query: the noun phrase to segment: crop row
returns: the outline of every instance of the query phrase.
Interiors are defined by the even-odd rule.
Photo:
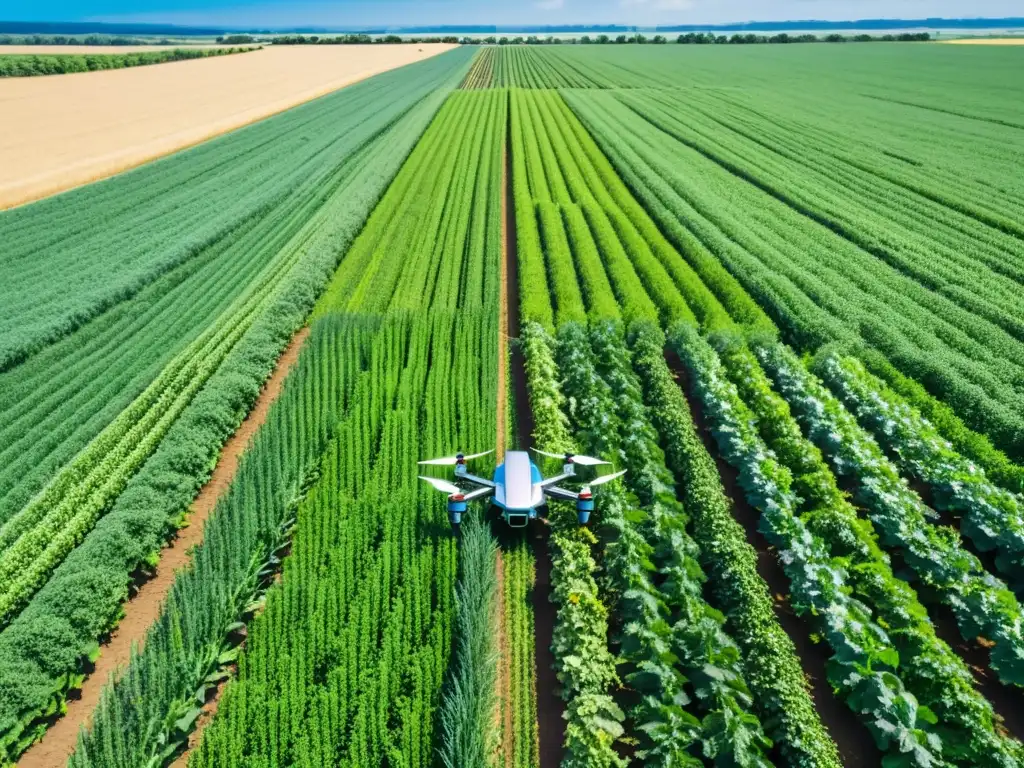
[[[803,438],[784,401],[774,392],[754,356],[736,341],[722,343],[721,358],[691,330],[675,328],[671,341],[687,361],[693,382],[726,460],[736,465],[750,503],[762,512],[762,531],[783,553],[782,561],[793,582],[791,599],[798,613],[806,613],[811,622],[827,624],[819,630],[836,654],[828,668],[832,684],[866,721],[880,747],[896,753],[912,751],[911,764],[926,765],[938,755],[970,754],[973,764],[1011,765],[1020,756],[1020,746],[997,735],[991,706],[975,692],[969,669],[948,646],[937,638],[926,613],[913,591],[894,577],[888,559],[878,547],[872,526],[863,522],[842,495],[818,451]],[[907,698],[903,722],[892,722],[889,701]],[[893,529],[881,526],[884,544],[891,543]],[[862,670],[854,675],[842,670],[849,663]],[[799,581],[810,577],[821,580],[817,587]],[[838,439],[833,431],[833,440],[853,444],[847,433]],[[846,473],[870,474],[848,465]],[[872,681],[865,668],[884,676]],[[917,702],[936,710],[921,709],[914,719]],[[863,656],[850,656],[849,648],[856,647]],[[937,717],[942,729],[934,728]]]
[[[407,118],[388,128],[395,115],[383,113],[367,122],[363,99],[352,99],[345,104],[361,117],[342,147],[349,153],[336,158],[328,174],[281,200],[273,215],[262,216],[227,234],[141,288],[136,294],[0,376],[0,399],[6,417],[0,427],[2,469],[0,473],[0,523],[16,513],[146,389],[168,365],[207,330],[218,325],[232,329],[243,320],[242,304],[282,283],[297,260],[324,244],[323,234],[344,233],[349,239],[396,170],[443,96],[441,92],[411,110]],[[88,233],[76,231],[73,242],[63,239],[34,242],[43,261],[52,264],[50,250],[74,248]],[[409,110],[425,93],[417,90],[404,91],[399,80],[386,90]],[[85,199],[81,209],[117,220],[119,215]],[[8,225],[21,210],[0,216],[0,228]],[[27,294],[33,291],[24,280],[12,282]],[[204,350],[195,345],[186,356],[200,354]],[[45,269],[39,268],[39,280],[49,279]],[[128,246],[122,241],[115,252],[124,253]],[[135,190],[139,206],[147,201]],[[346,242],[339,241],[337,259]],[[416,126],[405,133],[401,125]]]
[[[902,372],[922,382],[971,420],[970,425],[984,431],[1012,456],[1019,451],[1024,422],[1012,404],[1019,400],[1020,372],[1013,360],[1019,343],[1001,329],[969,313],[902,274],[875,257],[706,158],[607,94],[571,92],[566,97],[619,169],[637,186],[660,198],[675,219],[682,220],[763,305],[788,338],[800,348],[816,349],[821,344],[837,340],[876,347]],[[835,258],[819,258],[825,251]]]
[[[214,48],[201,48],[143,51],[120,54],[51,54],[47,55],[27,54],[13,54],[0,55],[0,77],[24,77],[117,69],[211,57],[250,51],[255,49],[247,47]]]
[[[263,309],[250,320],[246,331],[184,409],[134,477],[130,478],[112,506],[0,635],[0,741],[7,755],[16,755],[41,734],[46,724],[38,718],[62,707],[67,690],[78,686],[99,637],[117,623],[132,577],[139,568],[155,562],[161,546],[211,472],[221,446],[244,417],[290,336],[302,323],[341,255],[405,154],[409,152],[444,97],[441,92],[417,103],[401,120],[385,128],[377,141],[360,150],[328,191],[319,219],[307,223],[307,231],[292,234],[286,252],[295,264],[281,274]]]
[[[510,46],[494,49],[494,78],[496,86],[519,88],[599,87],[599,83],[585,68],[566,61],[547,50],[520,46]]]
[[[738,765],[767,766],[770,744],[755,713],[753,698],[743,678],[739,648],[723,629],[724,618],[704,601],[702,593],[705,578],[696,559],[697,547],[685,530],[686,515],[674,495],[675,483],[664,464],[656,433],[648,421],[639,380],[633,370],[621,325],[605,321],[587,333],[573,322],[559,328],[558,345],[563,390],[570,405],[571,420],[585,450],[596,455],[616,458],[627,471],[622,485],[603,486],[599,492],[600,510],[595,513],[604,571],[609,575],[605,597],[621,662],[626,664],[625,684],[640,703],[629,708],[628,729],[643,745],[636,755],[647,765],[675,766],[695,763],[700,757]],[[623,690],[625,704],[632,693]]]
[[[729,326],[734,322],[771,332],[772,323],[708,251],[676,223],[674,227],[687,258],[669,242],[559,96],[552,92],[512,91],[513,158],[519,252],[524,277],[523,316],[553,328],[555,321],[616,318],[671,321],[696,320],[709,329]],[[551,299],[539,289],[550,285]]]
[[[459,574],[455,600],[455,644],[453,662],[448,673],[449,681],[440,713],[440,728],[444,736],[441,748],[441,761],[446,768],[455,768],[466,765],[487,765],[499,744],[500,733],[493,728],[494,713],[498,705],[498,687],[499,643],[495,629],[498,611],[505,607],[497,602],[497,583],[483,575],[495,572],[498,554],[496,542],[478,515],[470,515],[462,527],[459,554]]]
[[[492,47],[486,47],[478,50],[473,60],[472,67],[460,87],[464,89],[485,89],[493,86],[493,71],[495,64],[495,59],[498,58],[499,51]]]
[[[982,635],[992,643],[991,666],[1005,683],[1022,685],[1022,612],[1017,600],[1002,582],[985,570],[980,560],[963,547],[959,532],[933,524],[934,514],[908,485],[874,440],[830,392],[801,366],[793,354],[781,348],[759,349],[759,357],[813,440],[830,460],[837,473],[850,476],[856,484],[857,497],[881,535],[884,545],[897,549],[918,580],[933,590],[955,615],[963,637],[969,640]],[[969,522],[960,528],[970,531]]]
[[[105,690],[93,717],[91,730],[83,733],[70,765],[136,766],[153,760],[158,765],[176,751],[195,722],[207,689],[223,678],[225,666],[237,660],[238,621],[257,607],[255,603],[269,584],[281,549],[286,546],[302,500],[320,472],[322,450],[335,439],[335,427],[346,413],[364,416],[368,411],[361,396],[386,355],[373,322],[337,320],[316,330],[250,450],[243,457],[238,474],[205,527],[204,543],[197,549],[190,567],[179,574],[157,622],[149,629],[142,651],[136,655],[122,676]]]
[[[286,221],[310,194],[328,197],[348,164],[430,93],[438,102],[462,79],[473,53],[463,48],[409,67],[388,72],[316,101],[122,175],[1,214],[0,235],[6,247],[0,276],[0,302],[7,320],[0,335],[0,370],[6,370],[132,295],[170,269],[210,249],[224,253],[262,219]],[[381,167],[382,178],[389,180],[395,171]],[[391,159],[400,164],[404,151]]]
[[[477,445],[493,438],[494,367],[495,339],[488,319],[472,312],[457,317],[437,312],[432,320],[419,315],[381,322],[381,335],[370,345],[375,361],[357,383],[350,408],[320,462],[319,479],[299,508],[293,544],[280,584],[269,592],[265,611],[251,624],[237,670],[190,764],[205,766],[290,760],[332,764],[340,757],[349,764],[372,765],[387,760],[407,765],[433,765],[435,712],[455,629],[455,543],[444,524],[443,498],[421,488],[408,470],[420,456],[446,451],[451,440]],[[443,754],[464,756],[467,736],[487,740],[478,725],[491,722],[493,709],[485,706],[494,691],[462,687],[456,692],[479,699],[445,717]],[[486,655],[477,661],[461,641],[455,669],[464,671],[473,687],[485,684],[475,673],[488,672]],[[326,316],[317,325],[344,326],[345,317]],[[490,611],[461,619],[488,622]]]
[[[844,634],[876,631],[874,645],[858,634],[859,647],[875,660],[866,665],[881,676],[861,678],[861,688],[833,667],[834,684],[870,724],[881,747],[917,764],[927,764],[938,753],[962,755],[966,749],[973,761],[1008,766],[1019,758],[1019,745],[1001,735],[991,705],[974,691],[970,670],[945,642],[937,639],[926,610],[906,584],[896,580],[867,525],[841,497],[834,478],[819,453],[802,436],[750,353],[726,359],[742,371],[733,380],[754,388],[744,394],[763,407],[760,418],[768,418],[765,437],[750,432],[742,415],[750,412],[734,390],[731,396],[712,349],[686,358],[697,379],[714,386],[704,390],[706,408],[718,408],[722,402],[728,405],[717,412],[726,435],[734,431],[744,438],[738,442],[723,442],[723,451],[741,470],[749,488],[772,489],[767,497],[753,494],[750,501],[773,514],[770,539],[793,555],[792,542],[807,538],[802,556],[819,565],[798,570],[791,561],[790,578],[803,579],[827,576],[830,583],[843,572],[843,562],[833,558],[852,556],[847,547],[857,541],[855,551],[862,568],[881,569],[889,575],[865,581],[866,570],[850,570],[847,574],[854,598],[844,597],[844,592],[820,591],[809,583],[794,589],[797,611],[810,611],[809,616],[845,616],[845,624],[832,622],[830,632],[823,632],[837,653],[846,646]],[[932,440],[918,441],[919,423],[908,447],[906,435],[894,434],[888,409],[866,418],[886,435],[887,443],[903,461],[900,470],[931,482],[944,508],[965,515],[965,535],[973,531],[976,545],[987,551],[1012,546],[1018,503],[1013,494],[990,483],[948,450],[933,431]],[[971,566],[955,550],[944,554],[933,547],[928,575],[918,574],[932,588],[944,583],[965,638],[973,640],[972,632],[993,640],[992,667],[1006,683],[1016,683],[1016,600],[976,563],[976,576],[937,575],[945,563]],[[587,318],[586,290],[580,288],[596,282],[572,271],[572,247],[560,241],[542,199],[536,202],[540,242],[546,259],[552,322],[558,324]],[[529,162],[529,144],[523,165],[532,193],[558,200],[571,188],[571,181],[553,176],[557,144],[545,150],[542,120],[534,118],[535,164]],[[753,459],[765,448],[761,440],[789,436],[782,445],[796,463],[799,496],[789,491],[785,464],[763,464]],[[893,720],[887,702],[894,697],[906,702],[901,719]],[[870,468],[855,480],[867,487],[876,482]],[[693,332],[685,339],[691,352],[702,343]],[[617,98],[640,102],[639,90],[617,95]],[[869,520],[885,531],[885,520],[869,510]],[[856,474],[861,468],[844,457],[845,469]],[[593,413],[595,403],[579,401],[582,412]],[[799,525],[809,525],[816,539],[798,532]],[[838,555],[821,546],[843,543]],[[935,542],[949,537],[931,536],[926,526],[921,533]],[[849,450],[856,451],[857,438],[848,434]],[[920,700],[934,706],[943,726]],[[539,184],[535,167],[547,172]],[[893,547],[892,536],[882,535],[887,547]],[[929,560],[922,555],[920,568],[929,568]],[[1001,558],[1000,563],[1010,568],[1010,559]],[[534,294],[523,301],[542,301]],[[899,472],[894,467],[891,475],[899,481]],[[955,478],[968,480],[966,489]],[[881,625],[871,618],[878,611]],[[524,128],[524,142],[532,137]],[[664,300],[655,302],[660,308],[667,306]],[[576,91],[569,98],[583,99]]]
[[[394,393],[372,394],[388,411],[381,420],[356,419],[321,481],[330,497],[310,512],[310,525],[336,517],[339,547],[305,562],[297,544],[281,584],[268,603],[289,614],[295,631],[283,634],[278,623],[260,617],[250,629],[252,648],[241,655],[238,680],[232,683],[192,762],[198,765],[234,765],[240,760],[280,760],[300,749],[330,765],[338,757],[354,764],[375,764],[386,758],[410,765],[431,764],[436,752],[453,764],[471,764],[494,750],[494,668],[487,649],[494,640],[490,602],[496,599],[478,570],[483,561],[494,569],[493,545],[484,531],[461,575],[461,598],[475,607],[460,607],[454,617],[455,548],[437,514],[439,497],[417,493],[408,469],[420,457],[493,442],[497,349],[491,314],[497,306],[497,280],[486,278],[500,231],[500,153],[505,122],[501,94],[461,92],[446,102],[349,252],[317,309],[323,323],[337,316],[331,307],[347,307],[372,316],[386,311],[409,321],[400,334],[422,339],[407,350],[391,349],[392,365],[401,365],[403,385]],[[313,753],[305,740],[289,742],[253,722],[273,722],[276,711],[308,712],[306,701],[327,699],[322,715],[333,730],[317,729],[324,742]],[[276,659],[298,655],[332,669],[324,683],[284,685]],[[328,589],[337,596],[338,621],[350,634],[339,639],[318,629],[318,610],[304,606]],[[432,247],[421,258],[393,259],[408,231],[421,237],[426,226]],[[450,181],[451,195],[426,208],[406,206],[407,197]],[[313,729],[312,713],[282,730],[298,734]],[[444,674],[453,635],[459,637],[450,673]],[[435,719],[441,678],[446,679],[443,712]],[[369,398],[376,380],[390,375],[378,370],[367,383]],[[340,577],[334,569],[344,569],[345,592],[334,593]],[[352,646],[359,654],[338,658],[336,649]],[[469,210],[482,215],[480,226],[469,226]],[[363,280],[354,265],[377,277],[375,281]],[[432,319],[407,310],[429,307]],[[346,485],[330,490],[335,477],[345,478]],[[348,505],[359,512],[337,516]],[[456,125],[460,141],[448,142]],[[277,690],[272,699],[256,692]],[[404,273],[384,278],[384,270]],[[406,502],[389,500],[395,492]],[[403,513],[411,505],[419,514]]]
[[[614,749],[615,742],[622,734],[623,713],[611,696],[611,689],[618,681],[613,657],[607,645],[608,623],[607,609],[599,597],[595,577],[597,569],[590,547],[593,539],[585,530],[574,527],[569,510],[556,506],[550,513],[557,525],[550,538],[552,600],[558,607],[552,644],[561,696],[566,703],[566,731],[562,766],[609,768],[625,765]],[[561,407],[564,402],[550,338],[539,324],[529,323],[523,327],[520,338],[524,356],[529,402],[535,425],[534,440],[551,452],[574,450],[567,418]]]
[[[451,95],[374,212],[320,299],[315,314],[338,309],[363,312],[410,309],[433,302],[439,306],[473,309],[486,306],[496,311],[498,291],[497,260],[501,245],[501,162],[506,120],[506,94],[496,91],[457,91]],[[395,254],[409,254],[401,260]]]
[[[762,118],[746,106],[719,99],[689,99],[683,104],[675,94],[660,92],[628,95],[631,103],[657,105],[657,123],[737,174],[764,188],[809,217],[818,220],[927,287],[980,314],[1020,339],[1021,329],[1019,309],[1010,299],[1024,278],[1024,248],[1019,239],[969,215],[889,179],[894,171],[874,168],[876,154],[893,164],[895,159],[871,150],[852,151],[841,139],[816,127],[797,134]],[[686,111],[685,120],[679,121],[680,110]]]

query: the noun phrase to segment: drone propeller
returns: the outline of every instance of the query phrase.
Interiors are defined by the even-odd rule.
[[[422,465],[451,466],[473,459],[478,458],[494,453],[493,449],[485,452],[469,455],[458,454],[454,456],[421,461],[417,464]]]
[[[626,469],[612,474],[599,477],[595,479],[588,484],[588,487],[597,486],[610,482],[626,474]]]
[[[533,452],[552,458],[561,459],[568,463],[573,463],[585,466],[610,465],[610,462],[587,456],[568,452],[560,454],[546,452],[536,448],[532,448]]]
[[[420,476],[419,479],[426,481],[437,490],[450,495],[462,493],[462,491],[459,487],[452,483],[442,479],[423,476]]]

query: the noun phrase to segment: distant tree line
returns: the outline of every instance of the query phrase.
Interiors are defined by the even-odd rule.
[[[26,54],[0,54],[0,77],[24,77],[84,72],[132,67],[225,55],[255,50],[251,48],[232,48],[179,49],[118,54],[64,54],[48,55]]]
[[[868,34],[846,35],[834,33],[818,37],[812,34],[793,35],[782,33],[771,35],[757,35],[752,33],[727,35],[716,35],[712,33],[691,33],[680,35],[675,41],[680,44],[776,44],[825,42],[826,43],[871,42],[881,41],[888,42],[914,42],[931,40],[931,35],[927,32],[913,33],[887,34],[880,36],[873,36]],[[641,39],[634,42],[646,42]]]
[[[216,38],[216,42],[220,44],[233,45],[252,44],[250,43],[258,42],[257,38],[250,35],[240,34],[232,34],[234,35],[221,36]]]
[[[80,37],[61,35],[32,35],[28,36],[6,35],[0,35],[0,45],[38,45],[55,46],[66,45],[99,46],[136,46],[176,44],[180,43],[166,38],[159,39],[91,34]]]
[[[341,36],[289,35],[274,37],[269,41],[276,45],[319,45],[431,43],[510,45],[605,44],[666,44],[670,42],[681,44],[772,44],[825,42],[830,43],[891,41],[907,42],[931,40],[930,32],[887,34],[883,36],[831,34],[819,37],[812,34],[793,35],[782,33],[769,36],[752,34],[717,35],[710,33],[691,33],[680,35],[673,41],[661,34],[648,37],[642,34],[619,35],[613,38],[605,34],[594,36],[584,35],[578,38],[558,37],[518,36],[461,37],[454,36],[434,37],[406,37],[391,35],[374,37],[364,34],[350,34]],[[250,42],[254,39],[218,38],[218,42],[239,43]]]
[[[366,34],[348,34],[343,36],[293,35],[286,35],[274,37],[268,41],[276,45],[345,45],[358,44],[362,45],[371,44],[428,43],[471,44],[479,42],[468,37],[460,38],[456,36],[432,37],[404,37],[396,35],[389,35],[373,37]]]

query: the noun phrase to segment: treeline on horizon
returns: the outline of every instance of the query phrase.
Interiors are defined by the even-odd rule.
[[[82,37],[62,35],[42,35],[36,34],[27,36],[11,35],[0,35],[0,46],[6,45],[43,46],[132,46],[173,45],[190,44],[184,43],[179,39],[161,38],[161,39],[92,34]]]
[[[255,50],[257,48],[227,48],[181,49],[111,54],[0,54],[0,78],[11,77],[26,77],[118,69],[225,55]]]
[[[932,40],[929,32],[904,33],[879,35],[860,34],[856,35],[844,35],[836,33],[820,36],[809,34],[792,35],[785,33],[770,35],[745,34],[719,35],[709,32],[683,34],[674,39],[659,34],[649,37],[642,34],[619,35],[615,37],[603,34],[593,37],[586,35],[577,38],[525,36],[476,38],[451,36],[439,37],[403,37],[396,35],[373,37],[366,35],[323,36],[315,35],[286,35],[273,38],[270,42],[276,45],[320,45],[430,43],[509,45],[606,44],[771,44],[808,43],[887,42],[920,42]],[[255,42],[258,38],[243,36],[218,37],[218,42],[237,44]]]

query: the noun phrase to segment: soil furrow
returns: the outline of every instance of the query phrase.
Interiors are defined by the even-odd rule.
[[[19,768],[52,768],[65,762],[75,749],[79,729],[88,726],[104,685],[122,672],[130,659],[133,646],[141,647],[149,628],[159,616],[164,601],[174,582],[177,571],[191,563],[192,548],[202,542],[205,524],[220,497],[230,485],[238,468],[240,459],[250,441],[267,417],[270,407],[279,395],[288,372],[297,359],[310,329],[301,328],[280,357],[276,368],[265,384],[252,410],[223,448],[214,472],[191,506],[186,525],[162,552],[155,575],[140,585],[135,595],[124,605],[124,616],[103,647],[94,669],[67,704],[67,712],[48,730],[43,739],[28,750],[18,763]],[[215,698],[205,706],[212,713],[216,706]],[[205,711],[202,720],[209,719]]]

